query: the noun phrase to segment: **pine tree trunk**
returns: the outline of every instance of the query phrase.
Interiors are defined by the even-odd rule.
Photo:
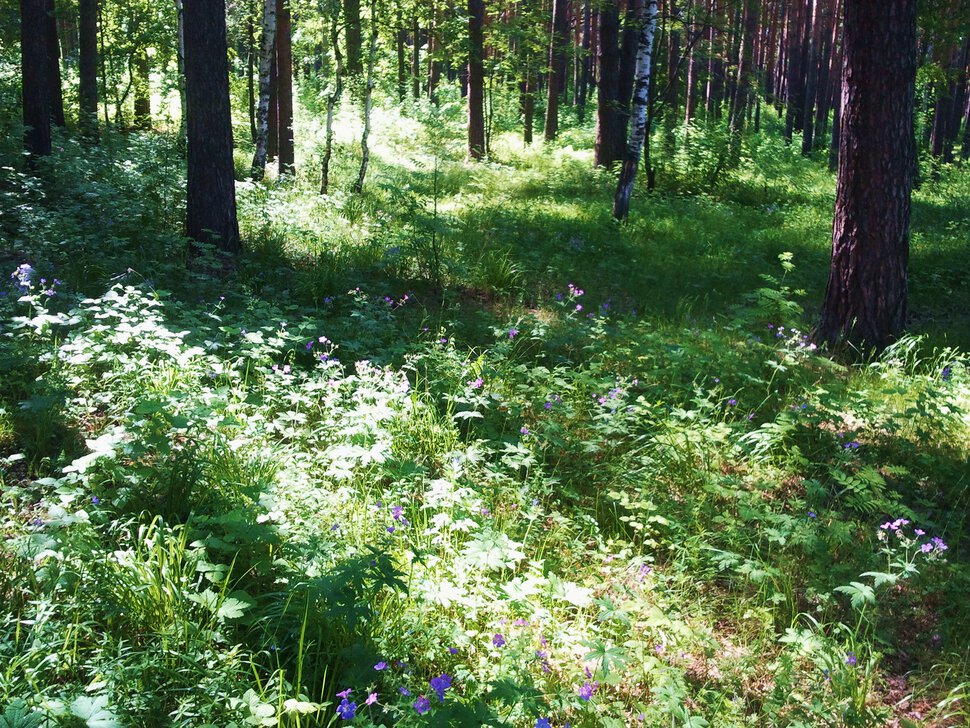
[[[263,180],[268,153],[269,129],[269,115],[271,84],[271,69],[274,59],[276,28],[276,0],[264,0],[263,5],[262,35],[260,47],[259,74],[259,100],[256,116],[257,135],[251,173],[254,180]]]
[[[578,120],[582,123],[585,119],[585,112],[589,89],[593,60],[591,53],[592,43],[592,15],[590,0],[586,0],[583,4],[582,15],[582,31],[580,41],[580,63],[576,96],[576,100]]]
[[[247,24],[247,95],[251,140],[255,143],[258,135],[256,109],[257,105],[256,90],[256,68],[258,51],[256,47],[255,30],[255,6],[251,4]]]
[[[632,101],[631,127],[614,201],[613,216],[617,219],[624,219],[628,214],[635,179],[645,142],[649,134],[648,114],[651,78],[651,59],[657,19],[657,0],[646,0],[638,5],[635,19],[638,35],[634,89]]]
[[[279,174],[295,174],[295,158],[293,120],[293,70],[289,0],[277,0],[277,16],[276,51],[278,80],[277,88],[278,110]]]
[[[24,132],[24,143],[26,152],[32,156],[51,155],[51,94],[49,89],[51,77],[48,67],[50,59],[46,31],[47,14],[45,0],[20,0],[21,22],[21,60]]]
[[[414,16],[412,24],[412,61],[411,65],[412,85],[412,96],[415,101],[419,99],[421,94],[420,47],[420,30],[417,16]]]
[[[568,20],[567,9],[569,0],[553,0],[553,19],[549,53],[549,68],[546,111],[544,131],[544,137],[547,142],[555,139],[558,133],[558,114],[559,100],[565,80],[566,48],[568,41]]]
[[[835,209],[831,270],[820,319],[813,333],[815,340],[834,349],[881,350],[898,337],[905,327],[907,308],[907,276],[911,198],[915,152],[913,134],[914,91],[916,68],[916,0],[846,0],[845,7],[841,144]]]
[[[527,62],[525,74],[525,78],[521,85],[521,92],[522,98],[521,103],[524,123],[523,130],[523,140],[526,145],[533,143],[534,115],[535,105],[534,72],[532,69],[531,64]]]
[[[276,53],[276,45],[274,42],[272,61],[270,67],[270,86],[268,119],[267,157],[270,162],[278,159],[279,153],[279,108],[278,87],[279,83],[278,64]]]
[[[47,46],[48,58],[47,70],[50,76],[48,86],[51,121],[56,125],[62,127],[66,126],[60,68],[60,47],[58,39],[56,14],[54,0],[46,0],[44,32]]]
[[[98,65],[97,32],[98,0],[79,0],[79,56],[78,61],[79,83],[79,126],[84,137],[91,141],[98,141],[98,88],[97,71]]]
[[[232,147],[233,149],[229,91],[229,74],[226,32],[226,12],[224,0],[184,0],[185,26],[185,58],[188,144],[187,167],[187,235],[194,240],[215,244],[220,250],[236,254],[241,247],[236,211]]]
[[[361,73],[363,69],[361,50],[362,44],[362,31],[359,0],[343,0],[343,4],[345,23],[346,47],[347,51],[346,59],[346,69],[349,75],[356,75]]]
[[[606,0],[598,11],[599,34],[597,52],[599,70],[597,104],[597,127],[594,157],[596,166],[610,168],[622,158],[625,145],[626,117],[620,103],[620,93],[619,12],[615,0]]]
[[[485,9],[483,0],[468,0],[468,22],[469,45],[467,105],[468,115],[468,156],[473,159],[482,159],[485,154],[484,97],[484,70],[483,65],[484,51],[483,30]]]
[[[397,67],[398,93],[399,102],[403,103],[406,97],[407,83],[406,55],[405,50],[406,32],[403,26],[403,21],[400,6],[398,5],[396,11],[397,30],[395,34]]]
[[[378,34],[376,6],[376,0],[371,0],[370,44],[367,62],[365,88],[363,116],[363,127],[361,141],[361,162],[358,177],[353,186],[352,191],[356,194],[362,193],[369,162],[369,137],[371,129],[372,106],[374,83],[374,73],[376,61]]]
[[[808,17],[812,27],[809,33],[809,48],[807,54],[805,98],[804,102],[802,147],[801,152],[803,156],[810,156],[814,145],[814,114],[820,69],[819,52],[822,24],[819,17],[821,0],[813,0],[814,12],[809,12]]]
[[[187,108],[184,67],[184,17],[183,0],[174,0],[176,10],[177,32],[176,52],[178,87],[180,103],[180,115],[179,138],[182,142],[186,142],[187,130]],[[107,95],[105,90],[105,100]]]
[[[133,122],[136,129],[149,130],[151,126],[150,67],[146,48],[135,49],[131,64],[133,80],[134,106]]]

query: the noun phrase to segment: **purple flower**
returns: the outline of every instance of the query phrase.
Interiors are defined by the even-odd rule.
[[[551,410],[553,406],[552,402],[548,401],[547,400],[544,404],[544,408],[547,410]]]
[[[846,653],[845,663],[850,666],[854,666],[858,663],[857,657],[855,653],[850,651]]]
[[[551,728],[551,725],[549,719],[545,717],[541,717],[536,719],[535,728]]]
[[[443,702],[445,691],[452,685],[452,677],[445,673],[442,673],[441,675],[430,680],[430,686],[436,693],[440,701]]]
[[[91,498],[91,503],[96,506],[100,504],[100,500],[98,496],[94,495]]]
[[[509,329],[508,333],[509,339],[514,339],[520,332],[517,328],[513,327]]]
[[[410,692],[406,687],[402,686],[398,688],[398,690],[401,695],[406,696],[410,696]]]
[[[470,380],[466,383],[473,389],[480,389],[483,385],[483,380],[481,376],[473,380]]]
[[[942,539],[938,537],[934,537],[930,540],[938,551],[945,551],[949,548],[942,540]]]
[[[814,511],[809,511],[808,513],[808,517],[812,519],[814,519],[818,516],[817,515]]]
[[[919,528],[914,529],[914,534],[918,537],[925,535],[925,531]]]
[[[380,661],[374,665],[374,670],[378,671],[382,671],[387,669],[388,665],[385,661]]]
[[[930,543],[925,543],[921,545],[920,549],[922,553],[928,553],[932,551],[934,546]]]
[[[598,687],[598,682],[591,683],[588,679],[578,690],[580,698],[588,702]]]
[[[337,715],[344,720],[352,720],[355,716],[357,705],[356,703],[350,701],[345,697],[337,707]]]
[[[520,434],[523,435],[527,435],[531,432],[529,430],[526,426],[522,426],[520,429]]]
[[[506,641],[504,637],[501,633],[497,633],[493,636],[492,641],[493,645],[500,648],[506,644]]]
[[[416,712],[420,715],[427,713],[430,709],[430,702],[428,698],[423,695],[421,695],[414,701],[413,706]]]
[[[736,406],[738,402],[736,398],[732,398],[727,401],[728,406]]]
[[[945,366],[942,371],[942,380],[945,382],[950,380],[952,374],[952,370],[950,366]]]
[[[368,697],[365,701],[365,705],[371,705],[377,702],[378,698],[378,692],[373,692],[368,695]]]
[[[861,445],[856,441],[851,441],[844,444],[843,447],[845,449],[858,449]]]
[[[339,698],[347,699],[350,695],[352,693],[352,689],[348,688],[343,691],[336,694]]]
[[[448,650],[450,654],[454,655],[458,654],[459,650],[457,648],[453,647],[449,647]]]

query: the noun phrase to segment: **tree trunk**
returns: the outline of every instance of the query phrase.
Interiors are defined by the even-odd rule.
[[[820,319],[813,333],[815,340],[834,349],[881,350],[899,336],[906,322],[910,208],[915,152],[913,134],[914,89],[916,68],[916,0],[845,0],[841,146],[834,222],[831,270]]]
[[[255,143],[258,135],[256,116],[257,101],[256,96],[256,78],[257,52],[255,34],[255,7],[251,5],[249,15],[247,19],[247,83],[248,108],[250,125],[251,140]]]
[[[143,130],[149,130],[151,125],[150,78],[150,71],[149,60],[146,48],[139,48],[134,51],[131,65],[133,81],[134,103],[134,109],[133,122],[136,129]]]
[[[420,30],[417,16],[414,16],[412,23],[412,61],[411,65],[412,79],[412,96],[415,101],[419,100],[421,93],[421,77],[420,54]]]
[[[279,160],[279,174],[295,174],[295,160],[293,118],[293,72],[289,0],[277,0],[277,31],[276,36],[278,118]]]
[[[48,56],[47,68],[49,76],[48,88],[51,120],[53,124],[62,127],[66,126],[60,68],[60,48],[57,31],[57,23],[54,0],[46,0],[44,33],[46,41]]]
[[[482,159],[485,154],[484,99],[484,77],[483,60],[484,56],[483,33],[484,17],[485,13],[484,0],[468,0],[468,12],[469,22],[468,26],[469,42],[467,107],[468,111],[468,156],[473,159]]]
[[[185,26],[185,57],[188,143],[187,220],[186,229],[189,237],[201,242],[212,243],[224,252],[237,253],[241,247],[237,220],[234,182],[232,130],[230,110],[225,0],[184,0]]]
[[[24,134],[25,149],[30,156],[51,155],[51,107],[49,86],[51,77],[48,67],[50,59],[46,31],[47,14],[45,0],[20,0],[21,22],[21,58]]]
[[[760,0],[745,0],[743,8],[744,18],[744,31],[741,35],[741,45],[734,98],[731,108],[730,128],[732,135],[737,136],[741,134],[751,98],[754,92],[754,85],[753,43],[758,30]],[[740,139],[734,140],[739,143]]]
[[[406,56],[405,51],[406,32],[403,26],[403,21],[400,6],[398,5],[396,11],[397,29],[395,35],[396,49],[397,69],[398,91],[399,103],[403,103],[406,96],[407,84]]]
[[[79,58],[78,62],[79,82],[79,126],[84,137],[92,141],[98,141],[98,89],[97,70],[98,66],[97,33],[98,0],[79,0]]]
[[[569,0],[553,0],[553,18],[549,52],[549,67],[544,137],[547,142],[555,139],[558,133],[558,116],[559,98],[562,91],[565,79],[565,68],[567,60],[566,48],[568,41],[568,20],[567,9]]]
[[[593,59],[591,54],[592,40],[592,16],[590,0],[583,3],[582,20],[582,32],[580,42],[581,51],[580,58],[580,65],[576,95],[577,113],[581,124],[585,119],[585,112],[592,69],[592,63]]]
[[[270,86],[268,120],[267,156],[269,161],[278,159],[279,153],[279,110],[278,87],[279,78],[275,44],[274,42],[273,57],[270,68]]]
[[[804,101],[802,147],[801,152],[803,156],[810,156],[814,145],[814,115],[820,70],[819,53],[822,24],[819,16],[821,0],[814,0],[814,11],[807,14],[812,27],[809,33],[809,49],[807,53],[805,100]]]
[[[360,74],[363,69],[361,52],[362,42],[362,31],[359,0],[343,0],[343,6],[344,12],[347,56],[346,69],[349,74],[353,75]]]
[[[176,10],[177,32],[176,53],[178,85],[180,104],[180,113],[179,139],[184,142],[187,134],[187,106],[185,84],[184,61],[184,12],[182,0],[174,0]],[[105,100],[108,94],[105,90]]]
[[[526,145],[532,144],[533,139],[535,96],[535,89],[534,72],[530,63],[527,62],[526,66],[525,77],[521,85],[521,103],[524,123],[523,130],[523,140]]]
[[[353,186],[352,190],[356,195],[362,192],[369,162],[369,138],[371,127],[372,106],[374,82],[374,73],[376,61],[378,36],[376,5],[376,0],[371,0],[370,7],[371,11],[370,40],[366,72],[363,118],[363,127],[361,141],[362,157],[358,177]]]
[[[628,214],[635,179],[645,141],[649,134],[648,115],[651,75],[651,58],[657,18],[657,0],[647,0],[638,4],[635,18],[638,34],[634,89],[632,101],[632,123],[614,201],[613,216],[617,219],[624,219]]]
[[[327,105],[325,148],[321,164],[321,195],[327,195],[329,190],[329,172],[332,155],[334,134],[333,123],[336,109],[342,96],[344,71],[342,55],[340,51],[339,40],[339,13],[334,12],[331,17],[330,35],[335,67],[334,86],[328,98]]]
[[[263,180],[268,153],[270,96],[271,88],[271,74],[274,57],[276,30],[276,0],[264,0],[263,5],[262,37],[260,47],[259,76],[259,100],[256,116],[257,135],[251,173],[254,180]]]
[[[622,158],[625,145],[625,114],[620,104],[619,91],[619,69],[620,65],[619,42],[619,12],[615,0],[606,0],[598,11],[599,34],[597,52],[599,70],[597,104],[597,128],[594,152],[594,159],[596,166],[610,168]]]

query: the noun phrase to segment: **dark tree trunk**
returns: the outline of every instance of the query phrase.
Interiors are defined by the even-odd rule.
[[[98,88],[97,71],[98,67],[97,34],[98,0],[79,0],[79,125],[84,136],[93,141],[98,139]]]
[[[21,58],[24,132],[25,150],[32,156],[50,155],[51,151],[50,76],[48,65],[50,60],[46,32],[47,13],[45,0],[20,0],[21,22]]]
[[[549,54],[549,68],[544,136],[546,141],[551,141],[555,139],[558,133],[558,115],[559,99],[565,80],[565,68],[567,60],[566,49],[568,41],[568,0],[553,0],[553,20]]]
[[[343,6],[345,21],[346,47],[347,51],[346,58],[346,71],[352,75],[361,73],[363,69],[361,52],[362,38],[360,4],[360,0],[343,0]]]
[[[583,3],[582,20],[582,31],[580,43],[580,64],[576,94],[576,101],[578,117],[580,122],[584,120],[593,63],[591,52],[592,44],[592,14],[589,0]]]
[[[278,62],[276,54],[276,45],[274,41],[273,53],[270,70],[269,101],[267,123],[267,160],[279,159],[279,85]]]
[[[521,84],[521,104],[524,123],[523,130],[523,140],[525,144],[531,144],[533,140],[534,117],[535,105],[535,88],[534,72],[530,63],[526,64],[525,79]]]
[[[753,45],[758,29],[760,0],[745,0],[743,8],[744,18],[744,31],[741,35],[741,44],[734,97],[731,107],[730,129],[736,138],[741,133],[749,107],[750,101],[754,93],[754,60]]]
[[[247,20],[247,75],[248,109],[252,142],[256,141],[258,132],[256,118],[257,99],[256,94],[256,68],[258,51],[256,46],[255,31],[255,8],[251,6],[249,16]]]
[[[187,215],[186,231],[189,237],[201,242],[212,243],[225,252],[236,253],[241,247],[236,211],[229,88],[225,0],[184,0],[185,28],[185,58],[188,150]]]
[[[801,153],[805,156],[810,156],[814,145],[814,114],[820,70],[819,51],[822,24],[819,17],[821,0],[814,0],[814,12],[808,12],[808,19],[812,27],[809,33],[809,44],[807,53],[805,97],[803,115],[803,132]]]
[[[833,235],[832,264],[824,303],[813,338],[836,349],[882,350],[902,332],[906,322],[910,208],[915,152],[913,134],[914,87],[916,68],[916,0],[846,0],[845,7],[841,144]]]
[[[828,163],[829,170],[833,172],[837,170],[838,166],[839,158],[841,126],[841,103],[842,97],[841,74],[841,68],[838,69],[840,79],[836,88],[836,94],[834,98],[833,109],[832,132],[829,146]]]
[[[485,153],[484,98],[484,72],[483,68],[484,48],[483,44],[484,0],[468,0],[468,9],[469,23],[468,27],[469,41],[467,106],[468,110],[468,154],[473,159],[482,159]]]
[[[609,169],[622,158],[625,146],[626,116],[620,102],[620,92],[619,13],[615,0],[610,0],[602,5],[598,12],[599,35],[597,52],[599,69],[597,108],[597,131],[594,154],[595,164]]]
[[[134,94],[133,122],[135,127],[140,130],[147,130],[151,128],[150,77],[149,59],[145,48],[139,48],[134,53],[132,60],[133,90]]]
[[[342,96],[344,71],[343,60],[339,43],[339,14],[332,14],[330,21],[330,32],[331,46],[334,56],[334,86],[327,100],[327,108],[325,130],[325,147],[321,163],[321,194],[326,195],[329,191],[330,162],[332,157],[334,133],[333,124],[336,109]]]
[[[396,48],[397,70],[398,92],[399,102],[402,104],[406,96],[407,86],[406,54],[405,50],[406,32],[403,26],[403,22],[400,8],[398,5],[397,12],[397,30],[395,36]]]
[[[680,31],[671,26],[668,36],[666,63],[667,73],[667,87],[666,100],[667,108],[664,113],[666,119],[676,119],[679,115],[680,89],[680,70],[681,58]],[[671,17],[668,21],[671,25],[678,16],[676,0],[669,0],[668,9]]]
[[[785,139],[791,143],[795,131],[802,131],[804,122],[805,82],[806,57],[810,25],[805,18],[807,9],[804,2],[795,2],[794,12],[790,13],[787,36],[788,42],[788,65],[786,77],[786,100],[787,104],[785,134]]]
[[[412,23],[412,61],[411,65],[412,83],[412,95],[414,100],[419,99],[421,94],[420,45],[420,30],[417,17],[415,16]]]
[[[361,138],[361,162],[357,179],[352,187],[352,191],[356,194],[362,193],[369,164],[370,151],[369,146],[369,141],[371,126],[373,91],[375,83],[374,75],[376,60],[378,36],[376,5],[376,0],[371,0],[370,5],[371,14],[369,47],[367,58],[363,110],[363,126]]]
[[[60,67],[60,47],[58,39],[54,0],[46,0],[44,33],[46,41],[48,56],[47,68],[49,76],[48,88],[51,120],[53,124],[62,127],[66,125],[65,119]]]
[[[277,88],[278,108],[279,174],[295,174],[295,159],[293,121],[293,70],[291,36],[291,25],[289,0],[277,0],[277,60],[278,82]]]

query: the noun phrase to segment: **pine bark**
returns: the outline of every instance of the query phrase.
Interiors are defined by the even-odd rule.
[[[135,51],[131,61],[131,65],[133,80],[134,104],[133,113],[133,122],[136,129],[148,131],[151,127],[150,76],[150,66],[146,48],[140,48]]]
[[[79,83],[79,124],[82,134],[89,140],[94,141],[98,140],[98,88],[97,71],[98,67],[97,32],[98,0],[79,0],[79,52],[78,61]]]
[[[657,0],[647,0],[637,6],[635,21],[638,37],[633,98],[631,104],[631,115],[632,123],[614,201],[613,216],[617,219],[624,219],[628,214],[634,183],[642,152],[649,133],[648,113],[651,78],[651,58],[657,18]]]
[[[184,0],[185,26],[185,58],[188,150],[187,159],[187,217],[186,230],[189,237],[197,241],[214,244],[219,250],[236,254],[241,247],[236,211],[233,160],[226,29],[226,12],[224,0]]]
[[[263,5],[262,35],[260,47],[259,76],[259,101],[256,114],[257,135],[251,173],[254,180],[260,180],[264,177],[268,151],[270,94],[271,88],[271,67],[274,60],[276,29],[276,0],[264,0]]]
[[[362,30],[359,0],[343,0],[343,6],[345,22],[346,47],[347,51],[346,58],[346,70],[351,76],[363,72],[363,66],[361,50],[362,46]]]
[[[49,54],[45,28],[47,18],[45,0],[20,0],[21,22],[21,60],[24,133],[25,149],[30,156],[42,156],[51,154],[51,138]]]
[[[483,0],[468,0],[467,8],[469,20],[468,29],[469,39],[467,107],[468,113],[468,156],[473,159],[482,159],[485,154],[484,95],[484,70],[483,65],[484,51],[483,30],[485,9]]]
[[[610,168],[622,158],[625,142],[626,117],[620,102],[620,93],[619,12],[615,0],[606,0],[598,11],[599,37],[597,47],[597,57],[599,69],[597,103],[597,127],[594,151],[594,159],[596,166]]]
[[[279,174],[295,174],[295,159],[293,117],[293,68],[289,0],[277,0],[277,18],[276,51],[278,81],[277,86],[278,112]]]
[[[907,276],[911,198],[915,152],[913,133],[914,89],[916,66],[916,0],[846,0],[845,6],[841,143],[833,234],[832,264],[821,315],[813,334],[816,341],[834,349],[881,350],[899,336],[905,325],[907,309]]]
[[[547,88],[547,99],[544,132],[545,141],[551,141],[555,139],[558,133],[558,114],[559,102],[565,80],[565,68],[567,60],[568,28],[568,17],[567,13],[569,0],[553,0],[553,19],[549,53],[549,68]]]
[[[46,41],[48,57],[47,69],[49,76],[48,88],[51,120],[53,124],[62,127],[66,126],[60,66],[60,45],[58,39],[57,23],[54,0],[46,0],[44,33]]]

